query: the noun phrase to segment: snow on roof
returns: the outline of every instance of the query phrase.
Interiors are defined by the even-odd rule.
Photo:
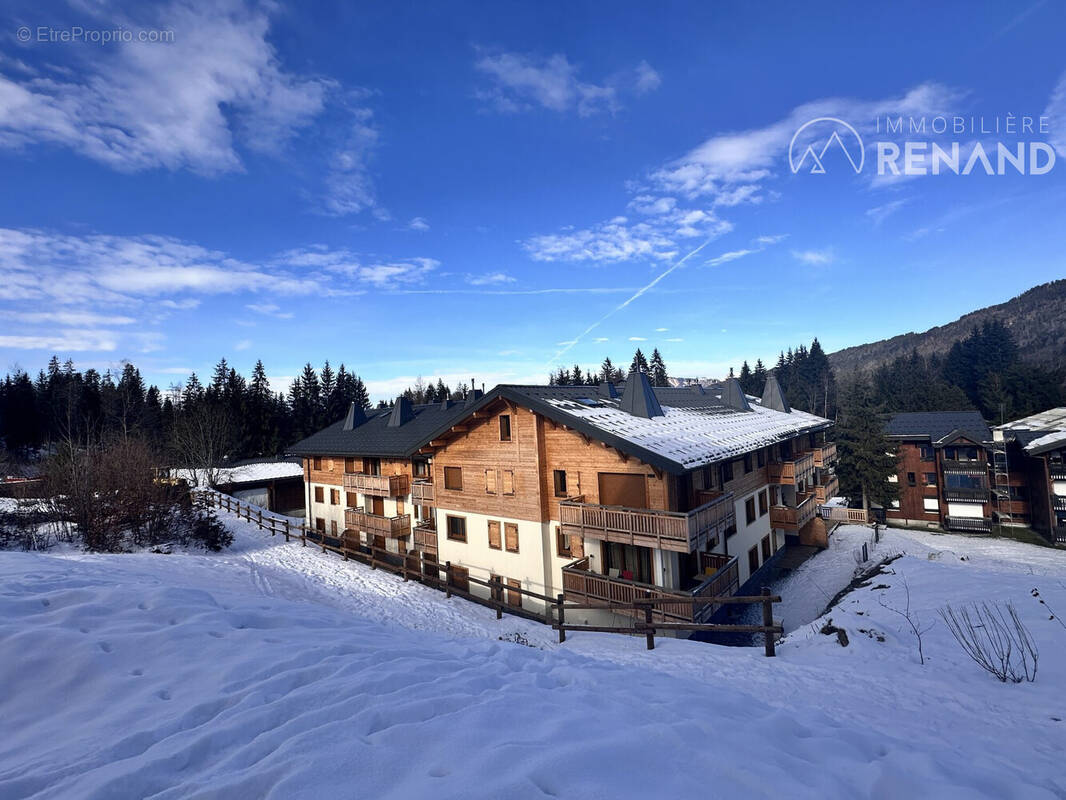
[[[217,484],[240,484],[286,478],[302,477],[302,464],[290,462],[263,462],[240,465],[234,467],[221,469],[218,474]],[[206,485],[207,481],[202,470],[179,469],[175,471],[176,477],[184,479],[197,486]]]
[[[1066,407],[1057,407],[995,427],[994,429],[1016,434],[1023,431],[1041,434],[1035,438],[1018,437],[1027,452],[1035,455],[1047,450],[1066,445]]]
[[[569,415],[639,447],[682,465],[686,469],[692,469],[758,449],[828,425],[828,420],[808,413],[795,410],[785,413],[762,407],[757,401],[751,403],[751,411],[744,412],[721,406],[674,407],[663,402],[663,415],[650,418],[637,417],[623,411],[609,401],[602,399],[592,404],[557,398],[547,398],[546,402]]]
[[[1026,452],[1035,453],[1058,446],[1066,446],[1066,430],[1063,430],[1050,433],[1032,441],[1025,448]]]

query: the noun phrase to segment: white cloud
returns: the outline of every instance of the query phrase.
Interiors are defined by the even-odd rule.
[[[252,340],[246,339],[242,339],[235,343],[233,347],[237,351],[242,351],[247,350],[251,348],[253,344]]]
[[[740,249],[742,250],[731,251],[720,254],[720,255],[710,259],[705,263],[710,266],[716,266],[736,260],[758,251],[750,249]]]
[[[792,250],[791,253],[794,258],[803,263],[809,265],[825,265],[833,262],[835,258],[832,248],[828,248],[821,250]]]
[[[62,329],[45,333],[17,335],[0,335],[0,347],[5,348],[32,350],[46,350],[56,352],[104,351],[114,351],[118,344],[118,337],[107,331],[71,329]]]
[[[1066,157],[1066,71],[1060,77],[1049,98],[1044,114],[1048,119],[1049,132],[1048,141],[1056,150],[1060,157]]]
[[[276,263],[289,267],[306,267],[342,275],[377,288],[389,288],[421,282],[428,274],[439,267],[440,262],[432,258],[416,257],[401,259],[381,259],[363,256],[346,249],[333,249],[320,245],[284,252],[276,259]],[[359,291],[356,287],[347,291]]]
[[[321,211],[328,216],[345,216],[373,208],[379,218],[388,218],[388,213],[377,207],[375,188],[369,169],[369,161],[378,142],[379,134],[374,124],[372,111],[365,108],[353,108],[345,139],[329,155]]]
[[[469,284],[475,286],[486,286],[501,285],[516,282],[515,278],[502,272],[496,272],[477,275],[466,274],[465,280]]]
[[[418,216],[411,219],[407,226],[411,230],[422,232],[430,229],[429,223],[422,217]]]
[[[780,242],[789,237],[788,234],[779,234],[777,235],[766,235],[757,237],[753,243],[763,246],[772,245]]]
[[[866,210],[865,215],[872,220],[874,226],[878,227],[890,216],[897,211],[908,202],[908,199],[898,199]]]
[[[673,338],[668,338],[664,341],[668,342],[675,343],[683,342],[684,340],[685,339],[679,337],[675,337]]]
[[[187,298],[180,300],[161,300],[158,304],[168,309],[183,310],[188,310],[197,308],[200,304],[200,300],[193,298]]]
[[[561,113],[575,110],[581,117],[603,112],[615,112],[620,108],[619,96],[628,90],[639,96],[655,90],[662,83],[659,74],[645,61],[641,61],[634,70],[620,73],[607,79],[601,84],[584,82],[578,78],[578,67],[570,63],[564,54],[555,54],[546,58],[511,52],[496,52],[481,55],[475,63],[475,68],[491,80],[490,88],[479,90],[476,95],[502,112],[515,113],[538,107]]]
[[[597,337],[592,340],[595,343],[604,343],[609,341],[609,337]]]
[[[59,310],[57,311],[36,311],[32,312],[12,311],[5,311],[4,315],[7,319],[27,323],[51,323],[70,326],[117,325],[130,325],[137,321],[134,317],[106,314],[101,314],[89,311]]]
[[[632,342],[640,342],[647,341],[647,337],[631,336],[627,339]]]
[[[332,83],[322,79],[297,76],[284,70],[267,36],[270,24],[266,7],[228,0],[213,5],[173,3],[166,7],[137,6],[133,17],[109,7],[80,4],[82,12],[99,13],[100,27],[173,30],[172,43],[121,43],[105,48],[63,48],[65,53],[84,52],[84,59],[69,71],[48,70],[61,78],[27,77],[18,82],[0,75],[0,146],[21,147],[43,142],[64,146],[121,171],[188,168],[207,175],[242,169],[237,143],[258,152],[276,152],[295,132],[309,124],[322,109]]]
[[[660,327],[655,329],[656,332],[667,332],[669,329],[665,327]]]
[[[277,304],[269,303],[259,303],[255,304],[247,304],[246,308],[256,313],[281,319],[290,319],[295,315],[291,312],[284,311]]]

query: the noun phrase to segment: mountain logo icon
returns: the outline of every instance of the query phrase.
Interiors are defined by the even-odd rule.
[[[797,129],[791,140],[788,154],[791,171],[795,174],[805,169],[809,174],[826,174],[826,157],[840,151],[856,174],[862,171],[865,161],[865,148],[861,137],[855,128],[843,120],[832,117],[821,117],[808,121]]]

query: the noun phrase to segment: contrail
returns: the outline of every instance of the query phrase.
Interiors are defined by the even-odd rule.
[[[680,259],[622,303],[610,311],[591,325],[559,351],[550,359],[546,366],[550,367],[575,346],[586,336],[614,314],[623,309],[647,292],[678,268],[682,266],[686,261],[704,249],[714,239],[710,238]]]

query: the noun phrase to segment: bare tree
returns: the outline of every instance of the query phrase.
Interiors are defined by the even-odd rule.
[[[195,471],[197,482],[213,487],[217,485],[225,458],[231,450],[233,437],[233,425],[227,410],[212,403],[202,402],[191,408],[184,409],[173,425],[171,436],[171,444],[174,454],[181,465]]]
[[[1002,682],[1020,683],[1024,680],[1034,682],[1037,672],[1038,650],[1029,631],[1021,621],[1013,605],[1008,602],[1001,607],[984,603],[953,608],[949,605],[939,610],[940,615],[960,646],[973,661]]]
[[[923,627],[920,619],[916,612],[911,611],[911,604],[909,586],[905,578],[901,578],[905,589],[905,605],[902,610],[885,603],[883,592],[879,597],[879,604],[888,610],[904,618],[911,630],[917,641],[918,652],[921,664],[924,665],[923,634],[929,631],[934,623],[930,623]]]

